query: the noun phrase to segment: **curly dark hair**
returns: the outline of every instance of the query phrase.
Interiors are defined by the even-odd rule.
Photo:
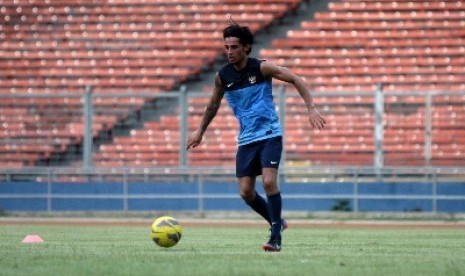
[[[231,19],[230,20],[229,26],[226,27],[223,31],[223,38],[225,39],[228,37],[234,37],[238,38],[240,43],[243,45],[250,45],[249,49],[247,52],[249,55],[252,49],[252,45],[254,41],[254,37],[252,33],[249,28],[249,27],[240,25],[236,22]]]

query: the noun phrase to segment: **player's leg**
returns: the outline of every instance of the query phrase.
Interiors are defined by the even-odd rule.
[[[277,180],[278,174],[278,170],[274,168],[263,168],[263,184],[267,197],[267,203],[271,221],[280,223],[275,223],[276,232],[279,228],[280,232],[281,232],[288,227],[287,222],[283,219],[281,215],[282,207],[281,192],[280,194],[279,186]],[[270,221],[270,225],[274,224]],[[277,226],[280,225],[280,228]]]
[[[256,178],[255,176],[251,177],[252,176],[246,176],[244,177],[239,177],[240,195],[242,197],[246,204],[250,206],[253,210],[259,214],[271,225],[271,219],[269,214],[268,207],[266,200],[256,192],[255,186]]]
[[[267,201],[268,211],[270,215],[271,221],[271,237],[277,239],[281,240],[281,234],[282,220],[281,216],[282,206],[282,200],[280,191],[278,187],[277,180],[277,169],[273,168],[263,168],[263,184],[265,192],[267,196]]]
[[[281,194],[278,185],[278,170],[281,157],[282,147],[282,137],[275,137],[267,140],[261,152],[260,158],[262,169],[263,185],[267,198],[267,204],[272,224],[271,225],[271,234],[270,241],[264,244],[263,248],[267,251],[280,251],[281,247],[281,232],[284,227],[282,217],[281,219],[282,203]]]
[[[238,149],[236,159],[236,174],[239,182],[240,194],[246,204],[250,206],[253,210],[259,214],[271,225],[271,221],[266,200],[256,192],[255,185],[257,175],[261,174],[261,169],[260,160],[258,155],[259,151],[259,143],[252,143],[252,144],[241,146]]]
[[[277,179],[278,173],[278,169],[276,168],[271,168],[265,167],[262,169],[263,187],[265,192],[267,196],[269,196],[274,195],[280,193],[280,191],[278,187]]]

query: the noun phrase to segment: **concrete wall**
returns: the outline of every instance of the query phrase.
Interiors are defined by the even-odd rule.
[[[13,211],[166,211],[212,211],[216,210],[233,211],[249,210],[239,197],[237,183],[207,183],[171,182],[147,183],[61,183],[15,182],[0,182],[0,209],[6,212]],[[450,213],[465,212],[465,182],[430,183],[412,182],[407,183],[285,183],[281,185],[284,211],[327,211],[337,208],[346,207],[353,211],[370,212],[435,212]],[[263,194],[263,190],[257,182],[258,192]]]

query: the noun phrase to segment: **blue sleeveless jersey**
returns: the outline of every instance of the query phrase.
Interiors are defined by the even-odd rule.
[[[281,126],[277,115],[275,109],[272,92],[272,82],[263,76],[260,69],[260,60],[253,58],[249,58],[247,65],[242,71],[236,71],[232,64],[228,64],[224,66],[218,71],[227,100],[235,115],[239,123],[240,127],[238,141],[239,146],[265,139],[282,135]]]

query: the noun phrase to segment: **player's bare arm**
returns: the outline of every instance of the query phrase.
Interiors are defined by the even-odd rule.
[[[201,143],[203,136],[209,125],[213,119],[216,115],[219,108],[221,104],[221,101],[224,95],[224,89],[223,91],[221,80],[218,73],[215,78],[215,84],[213,92],[209,102],[206,107],[203,117],[199,126],[197,130],[196,130],[188,136],[187,144],[186,149],[188,150],[197,147]]]
[[[265,77],[274,78],[292,84],[297,90],[303,99],[309,113],[309,121],[312,128],[319,130],[323,128],[326,122],[319,112],[316,108],[313,99],[302,78],[298,76],[286,68],[274,64],[269,62],[261,62],[261,69],[262,73]]]

